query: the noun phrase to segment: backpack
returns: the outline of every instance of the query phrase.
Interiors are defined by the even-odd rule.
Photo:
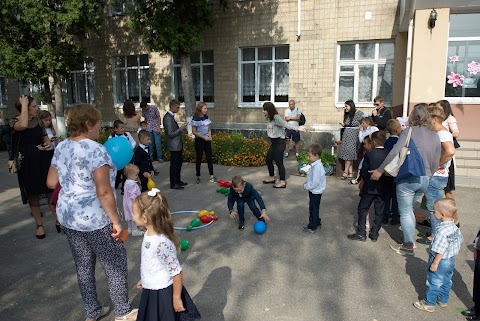
[[[301,126],[305,125],[306,121],[306,118],[303,113],[301,113],[299,121],[299,126]]]

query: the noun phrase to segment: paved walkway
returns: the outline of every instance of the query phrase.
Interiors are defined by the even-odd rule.
[[[161,175],[156,177],[157,187],[166,193],[173,211],[206,209],[215,211],[220,217],[219,221],[206,228],[191,232],[181,231],[177,234],[191,243],[190,249],[178,255],[184,269],[184,282],[206,321],[322,320],[435,320],[440,321],[465,320],[457,310],[471,305],[473,267],[471,243],[478,227],[478,189],[459,188],[456,193],[465,241],[458,257],[449,307],[443,309],[438,307],[434,314],[416,310],[411,303],[424,295],[427,257],[426,246],[419,245],[415,257],[405,258],[396,254],[388,248],[402,235],[398,226],[385,226],[377,243],[348,241],[346,235],[352,232],[358,198],[357,187],[333,177],[328,177],[326,190],[321,203],[322,230],[314,234],[305,235],[300,228],[306,224],[308,216],[308,194],[301,189],[305,178],[292,175],[288,176],[288,189],[277,190],[261,184],[267,173],[266,168],[241,168],[214,166],[218,179],[229,179],[239,173],[264,193],[264,198],[271,220],[265,235],[256,235],[252,228],[254,217],[248,213],[245,231],[236,229],[237,221],[227,218],[226,197],[214,191],[219,187],[207,181],[206,164],[202,168],[205,181],[198,185],[194,184],[194,164],[184,164],[182,180],[190,183],[184,191],[168,190],[168,162],[157,166]],[[44,207],[47,238],[38,241],[34,236],[34,224],[27,207],[21,204],[16,176],[8,174],[4,165],[0,169],[0,321],[84,320],[83,304],[78,290],[74,264],[64,235],[56,233],[52,216]],[[130,293],[134,306],[138,306],[140,293],[134,286],[139,278],[141,237],[132,237],[124,244],[127,249]],[[103,271],[98,266],[97,281],[99,298],[106,304],[110,304]],[[176,224],[186,227],[194,215],[175,215]],[[294,173],[296,164],[291,155],[291,160],[287,161],[287,173]],[[0,153],[0,164],[6,163],[6,153]],[[112,314],[105,320],[114,320]]]

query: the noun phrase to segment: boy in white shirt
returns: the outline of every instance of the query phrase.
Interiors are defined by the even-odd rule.
[[[134,149],[136,145],[136,143],[130,133],[125,131],[125,124],[120,120],[116,120],[113,125],[114,126],[113,131],[111,135],[108,139],[110,139],[116,137],[122,137],[128,140],[132,147],[132,149]],[[121,189],[121,193],[123,196],[124,192],[124,186],[126,178],[123,172],[123,169],[117,171],[117,174],[115,182],[115,186],[116,190],[120,185],[120,183],[122,184]]]
[[[309,160],[311,163],[311,168],[307,177],[307,181],[304,185],[305,190],[309,191],[309,223],[306,227],[302,227],[304,232],[315,233],[317,229],[321,228],[321,221],[319,213],[321,198],[326,186],[326,182],[325,171],[321,159],[322,149],[320,145],[316,144],[311,144],[307,151]]]

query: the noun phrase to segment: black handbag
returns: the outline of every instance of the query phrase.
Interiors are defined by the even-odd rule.
[[[453,138],[453,143],[455,148],[457,149],[461,147],[456,138]]]

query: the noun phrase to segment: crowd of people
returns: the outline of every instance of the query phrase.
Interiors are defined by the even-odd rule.
[[[158,174],[153,165],[154,160],[162,162],[161,125],[165,130],[165,145],[170,154],[169,180],[171,189],[182,190],[189,184],[181,180],[183,141],[187,123],[178,124],[174,115],[180,111],[180,101],[172,100],[162,120],[157,107],[144,102],[140,104],[145,121],[136,113],[134,103],[128,99],[124,104],[121,119],[115,121],[110,138],[121,137],[127,139],[134,150],[132,161],[123,169],[117,169],[104,146],[96,142],[100,134],[101,114],[95,107],[87,104],[78,104],[70,109],[68,118],[69,138],[60,142],[53,127],[51,114],[46,111],[38,112],[35,99],[23,95],[15,104],[20,115],[10,120],[12,150],[8,164],[17,174],[23,203],[28,204],[36,225],[35,235],[39,239],[46,238],[40,207],[42,199],[56,198],[48,202],[55,217],[57,231],[65,233],[75,262],[79,287],[84,302],[87,321],[97,320],[110,313],[110,307],[102,305],[96,295],[95,266],[98,258],[106,275],[116,320],[176,320],[180,312],[185,320],[193,320],[201,316],[182,283],[182,270],[177,257],[180,242],[174,232],[172,218],[166,197],[157,189],[148,188],[148,179]],[[424,300],[413,303],[416,308],[433,313],[436,304],[442,307],[448,302],[455,259],[463,239],[460,229],[454,196],[454,157],[459,131],[448,101],[443,100],[433,104],[417,104],[410,112],[407,129],[403,130],[400,124],[385,107],[383,97],[377,96],[374,100],[375,109],[368,117],[356,109],[353,100],[346,101],[341,134],[342,147],[338,156],[346,164],[341,178],[359,186],[360,196],[356,231],[347,238],[357,241],[377,241],[382,224],[402,224],[403,244],[391,248],[403,256],[414,255],[415,242],[430,245],[428,288]],[[269,175],[263,182],[277,188],[287,188],[284,158],[288,157],[289,139],[294,142],[297,157],[299,150],[300,132],[306,130],[299,123],[301,113],[292,99],[284,117],[280,117],[274,103],[265,102],[262,110],[267,122],[266,131],[271,143],[265,158]],[[121,188],[127,232],[134,236],[143,235],[141,277],[137,287],[143,290],[139,309],[133,309],[128,298],[127,275],[127,254],[120,240],[124,230],[116,204],[115,188]],[[239,175],[232,178],[227,204],[231,219],[238,217],[238,229],[243,230],[245,225],[244,204],[248,205],[257,220],[266,224],[270,219],[260,193]],[[313,234],[321,228],[320,201],[326,186],[325,171],[321,162],[322,146],[313,143],[306,149],[311,166],[304,188],[309,194],[309,222],[302,230]],[[206,103],[199,103],[191,122],[196,154],[196,183],[200,185],[202,157],[206,156],[210,182],[217,182],[213,169],[211,124]],[[386,170],[406,146],[417,151],[422,161],[421,174],[391,175]],[[416,220],[412,205],[424,194],[430,216],[422,223],[431,227],[431,233],[415,241]],[[473,320],[480,320],[480,308],[476,306],[465,313]],[[368,214],[373,204],[374,220],[368,231]],[[480,288],[477,284],[474,297],[480,306]],[[475,269],[475,282],[480,283],[480,268]],[[280,176],[276,180],[274,162]],[[359,162],[356,178],[353,173]]]

